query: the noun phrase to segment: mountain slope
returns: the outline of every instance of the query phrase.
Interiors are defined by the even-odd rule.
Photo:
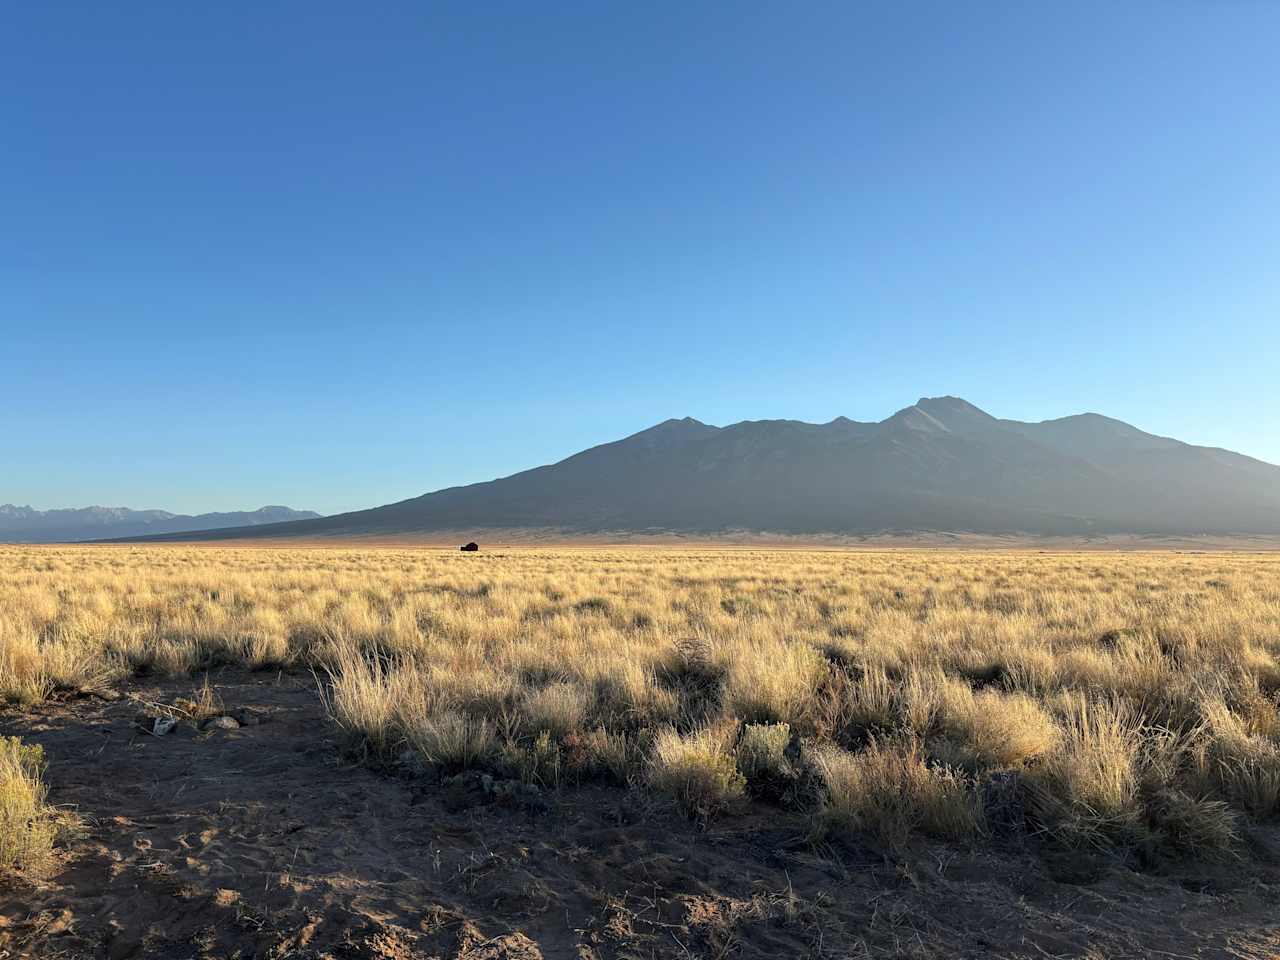
[[[233,528],[317,518],[321,515],[311,511],[300,511],[281,506],[266,506],[254,511],[211,513],[196,515],[179,515],[160,510],[135,510],[117,507],[90,507],[41,511],[4,503],[0,508],[0,542],[54,542],[178,533],[216,528]]]
[[[553,528],[567,532],[630,531],[681,531],[693,533],[750,530],[803,534],[933,530],[1070,535],[1105,533],[1205,534],[1280,534],[1280,468],[1241,455],[1154,436],[1118,421],[1090,414],[1037,423],[1001,420],[956,397],[926,398],[877,424],[838,418],[822,425],[790,421],[747,421],[720,428],[690,419],[670,420],[629,437],[583,451],[560,462],[489,482],[450,488],[386,506],[321,519],[202,534],[200,538],[377,535],[492,528]]]

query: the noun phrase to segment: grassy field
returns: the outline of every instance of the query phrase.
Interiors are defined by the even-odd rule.
[[[0,547],[0,700],[30,706],[65,689],[106,688],[138,675],[203,675],[229,663],[263,670],[310,669],[350,752],[374,764],[449,773],[473,768],[551,788],[593,779],[669,798],[695,818],[730,818],[753,803],[771,804],[809,820],[814,839],[862,836],[897,845],[918,836],[982,841],[1016,819],[1064,844],[1196,858],[1236,857],[1245,827],[1280,811],[1280,556],[1262,555],[847,552],[605,548],[463,553],[402,549],[224,549],[177,547]],[[52,836],[39,810],[38,763],[13,743],[0,750],[0,820],[11,837],[22,824],[38,845]],[[15,841],[0,859],[34,855]]]

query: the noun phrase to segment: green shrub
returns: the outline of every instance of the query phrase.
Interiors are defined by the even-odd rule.
[[[743,797],[746,782],[728,749],[733,731],[722,728],[704,727],[687,736],[681,736],[676,730],[669,728],[659,733],[655,741],[649,773],[649,783],[651,787],[674,798],[688,813],[704,817],[723,811]]]
[[[735,750],[738,768],[752,786],[776,783],[789,779],[793,773],[791,764],[785,754],[791,738],[790,726],[785,723],[772,724],[746,724]]]

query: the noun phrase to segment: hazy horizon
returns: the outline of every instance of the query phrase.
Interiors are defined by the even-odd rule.
[[[6,458],[0,501],[46,509],[96,504],[197,514],[281,504],[331,515],[516,472],[681,416],[721,425],[746,419],[879,420],[923,395],[958,395],[999,416],[1036,421],[1095,410],[1153,433],[1280,463],[1280,275],[1273,269],[1280,246],[1280,6],[1145,1],[1051,9],[1012,4],[852,5],[507,9],[498,14],[459,5],[388,4],[374,14],[327,2],[253,9],[67,4],[15,8],[0,46],[0,77],[15,94],[0,103],[6,227],[0,239],[0,323]]]

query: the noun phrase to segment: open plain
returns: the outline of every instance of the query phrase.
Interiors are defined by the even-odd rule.
[[[751,547],[527,547],[469,553],[401,548],[170,546],[0,547],[0,700],[0,916],[0,957],[487,957],[1273,957],[1280,948],[1275,906],[1280,890],[1280,556],[1257,553],[768,550]]]

